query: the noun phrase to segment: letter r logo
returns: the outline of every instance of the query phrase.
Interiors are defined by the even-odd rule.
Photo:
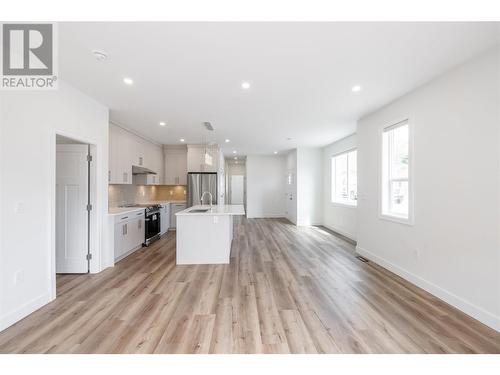
[[[53,31],[52,24],[3,24],[3,75],[36,75],[40,76],[53,74]]]

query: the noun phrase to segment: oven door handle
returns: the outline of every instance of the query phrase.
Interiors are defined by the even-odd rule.
[[[151,221],[151,219],[150,218],[146,218],[145,221]]]

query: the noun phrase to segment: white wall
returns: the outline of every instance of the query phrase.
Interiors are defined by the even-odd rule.
[[[360,253],[418,285],[490,326],[500,331],[500,187],[499,174],[500,82],[500,56],[497,48],[453,70],[359,121],[358,126],[358,249]],[[409,115],[414,127],[415,211],[413,227],[379,219],[379,155],[380,149],[379,132],[381,127],[391,124],[392,120]]]
[[[246,160],[247,186],[247,218],[254,218],[277,217],[285,217],[285,198],[284,200],[286,162],[285,157],[278,155],[271,156],[249,155]]]
[[[295,148],[286,155],[286,172],[285,180],[286,178],[285,187],[285,217],[290,221],[295,224],[297,224],[297,151]],[[288,182],[288,175],[291,174],[290,185]]]
[[[21,91],[0,93],[0,158],[1,162],[0,185],[0,226],[1,230],[0,249],[0,329],[7,327],[45,304],[54,298],[55,250],[54,234],[55,226],[55,133],[96,145],[98,175],[96,180],[98,192],[95,203],[99,229],[99,244],[102,249],[94,249],[93,253],[99,255],[92,261],[91,272],[98,272],[112,261],[106,247],[108,146],[108,109],[61,81],[57,91]],[[15,283],[16,275],[20,275],[19,280]]]
[[[296,182],[297,186],[297,225],[301,225],[305,226],[322,224],[323,218],[322,200],[323,198],[323,171],[322,148],[297,148],[297,178]]]
[[[351,206],[343,205],[331,202],[331,157],[337,154],[353,149],[357,147],[356,134],[354,134],[329,145],[323,148],[323,174],[324,178],[323,183],[323,224],[324,226],[353,240],[357,240],[357,208]]]

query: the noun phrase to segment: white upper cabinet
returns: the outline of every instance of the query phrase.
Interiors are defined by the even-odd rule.
[[[184,146],[170,146],[166,145],[168,146],[164,146],[164,167],[165,165],[163,183],[166,185],[187,185],[187,148]]]
[[[130,153],[127,152],[133,144],[128,132],[110,123],[109,130],[109,168],[108,175],[109,183],[114,184],[132,184],[132,164],[130,158]]]
[[[164,166],[162,146],[150,142],[114,124],[109,124],[109,184],[132,184],[132,166],[139,166],[148,168],[157,173],[155,177],[147,179],[141,183],[151,185],[157,185],[161,184],[164,171]]]

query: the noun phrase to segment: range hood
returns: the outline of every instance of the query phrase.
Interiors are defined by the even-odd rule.
[[[135,175],[144,175],[151,174],[156,175],[157,173],[147,168],[139,166],[133,165],[132,166],[132,174]]]

